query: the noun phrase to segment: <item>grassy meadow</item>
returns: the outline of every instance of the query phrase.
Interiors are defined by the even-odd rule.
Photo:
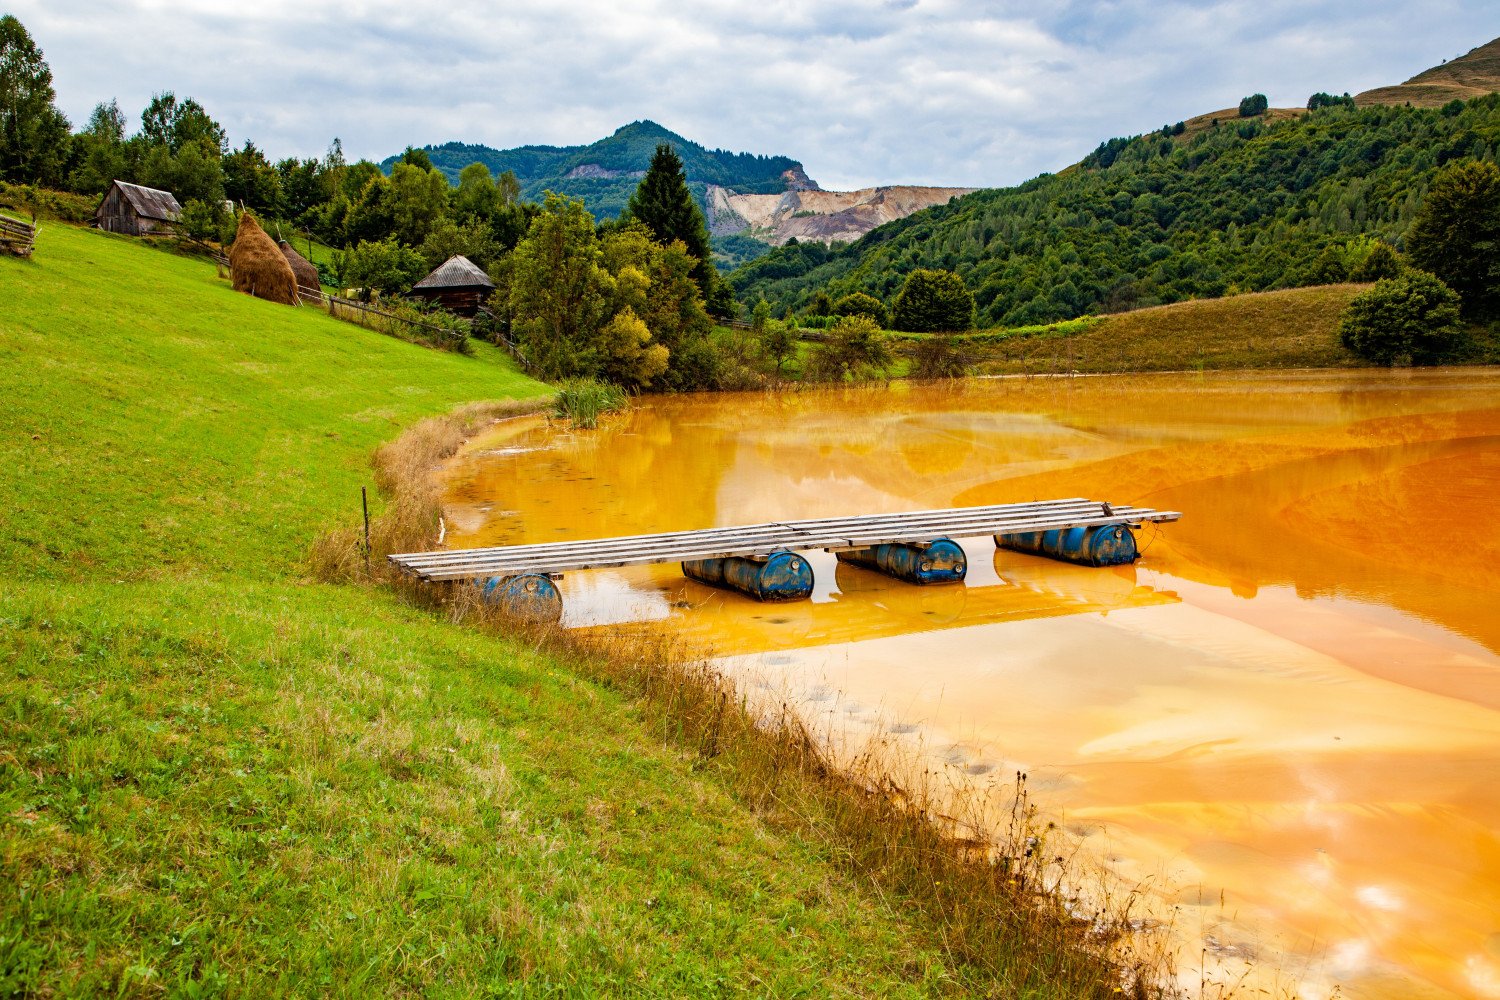
[[[774,788],[757,794],[724,758],[689,752],[620,687],[591,680],[578,655],[477,629],[459,628],[383,588],[312,582],[305,558],[322,531],[356,523],[372,450],[423,418],[466,402],[547,394],[481,344],[474,357],[432,351],[300,310],[235,295],[210,265],[104,234],[45,225],[32,262],[0,259],[0,993],[28,996],[1074,995],[1092,972],[1059,977],[971,962],[911,895],[892,894],[864,874],[813,799],[780,802]]]
[[[1368,285],[1344,284],[1245,294],[1226,298],[1194,300],[989,337],[975,347],[983,374],[1102,373],[1106,372],[1362,366],[1366,364],[1346,350],[1339,341],[1339,318],[1344,307]]]

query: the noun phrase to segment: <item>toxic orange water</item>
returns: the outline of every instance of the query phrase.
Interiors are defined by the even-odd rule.
[[[1500,370],[1013,379],[789,394],[650,399],[595,432],[568,432],[538,419],[508,422],[471,446],[448,470],[450,540],[460,546],[583,538],[811,517],[1079,496],[1183,511],[1181,522],[1141,534],[1146,554],[1135,567],[1097,571],[995,549],[988,540],[966,540],[971,572],[965,586],[916,588],[813,554],[818,586],[812,602],[768,606],[684,580],[673,566],[571,574],[562,584],[569,623],[621,627],[648,621],[709,643],[747,684],[770,685],[852,730],[923,731],[967,774],[1028,772],[1033,794],[1125,878],[1141,881],[1216,969],[1246,958],[1299,996],[1500,998]],[[1184,975],[1198,981],[1194,945]]]

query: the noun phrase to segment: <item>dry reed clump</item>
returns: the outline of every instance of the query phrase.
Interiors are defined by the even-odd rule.
[[[315,265],[297,252],[287,240],[281,240],[278,244],[279,250],[291,268],[298,286],[312,290],[318,290],[321,286],[319,273]]]
[[[309,557],[314,576],[325,582],[348,582],[365,578],[366,555],[370,566],[369,579],[404,582],[403,578],[390,572],[386,558],[390,553],[427,550],[436,546],[441,529],[441,493],[432,473],[441,462],[455,454],[465,441],[485,426],[502,418],[546,411],[551,405],[550,396],[533,399],[470,403],[449,414],[419,421],[395,440],[379,447],[372,457],[375,485],[385,500],[385,508],[370,520],[370,552],[364,552],[362,524],[330,530],[315,540]]]
[[[241,214],[234,242],[228,254],[234,289],[269,301],[292,305],[298,305],[297,281],[290,265],[276,245],[248,211]]]

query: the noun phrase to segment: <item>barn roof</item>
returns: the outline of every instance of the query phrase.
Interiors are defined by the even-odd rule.
[[[118,187],[138,215],[144,218],[173,222],[179,220],[182,209],[174,195],[168,192],[121,181],[116,179],[113,184]]]
[[[461,255],[454,255],[414,286],[414,290],[433,290],[455,288],[469,288],[476,287],[493,288],[494,284],[484,272],[467,258]]]

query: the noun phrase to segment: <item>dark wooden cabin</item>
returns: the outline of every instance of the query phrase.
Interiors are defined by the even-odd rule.
[[[96,212],[95,225],[102,230],[118,233],[139,236],[160,232],[171,232],[179,220],[182,209],[175,197],[168,192],[115,180],[107,191]]]
[[[464,256],[454,255],[412,288],[410,295],[428,299],[459,315],[473,318],[495,288],[494,284],[484,272]]]

